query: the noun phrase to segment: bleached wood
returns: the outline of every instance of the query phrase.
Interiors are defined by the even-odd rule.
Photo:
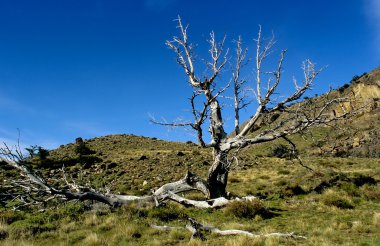
[[[203,231],[207,231],[205,232],[213,233],[224,236],[229,236],[240,235],[252,238],[265,237],[287,237],[299,239],[308,239],[304,236],[300,236],[293,232],[287,233],[276,232],[270,233],[255,233],[243,230],[231,229],[222,230],[216,227],[210,225],[206,225],[202,224],[191,218],[188,219],[190,223],[185,226],[185,230],[186,229],[191,232],[192,236],[191,240],[192,239],[198,238],[202,240],[207,240],[202,232]],[[183,227],[162,225],[151,225],[152,228],[159,230],[167,231],[172,230],[184,229]]]

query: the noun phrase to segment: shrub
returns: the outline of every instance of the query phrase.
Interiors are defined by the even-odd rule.
[[[278,113],[271,115],[270,120],[270,122],[274,122],[276,120],[280,117],[280,114]]]
[[[292,185],[290,185],[286,187],[284,191],[284,195],[287,196],[299,195],[306,194],[306,191],[300,186],[296,184]]]
[[[92,154],[94,152],[92,151],[88,148],[86,144],[81,138],[77,138],[76,140],[75,153],[79,155],[80,157],[84,155]]]
[[[376,181],[373,177],[366,175],[361,174],[357,174],[353,179],[353,183],[357,186],[363,186],[364,184],[375,185],[377,183]]]
[[[181,230],[174,229],[176,230],[172,230],[169,235],[170,238],[176,241],[179,241],[184,240],[188,237],[188,233]]]
[[[285,169],[286,170],[280,170],[276,173],[286,175],[290,174],[290,171]]]
[[[323,203],[324,204],[328,206],[334,206],[341,209],[353,209],[354,207],[352,203],[349,199],[348,197],[341,193],[331,190],[327,190],[323,195],[321,200]]]
[[[354,76],[353,77],[351,81],[351,82],[355,82],[361,77],[357,75],[356,75]]]
[[[168,205],[170,206],[163,207],[156,209],[151,210],[149,213],[149,217],[154,218],[156,218],[162,221],[167,222],[175,220],[182,218],[186,218],[187,216],[176,206],[172,206]]]
[[[342,150],[337,150],[334,154],[335,157],[348,157],[349,155],[349,154],[346,150],[340,149]]]
[[[23,212],[7,210],[0,210],[0,221],[2,221],[7,224],[10,224],[18,220],[20,220],[24,219],[25,215]]]
[[[319,141],[312,142],[311,147],[316,147],[320,148],[324,146],[326,143],[326,141],[324,140],[317,140]]]
[[[142,218],[146,218],[148,215],[148,213],[146,209],[142,208],[137,208],[136,205],[129,205],[131,206],[126,206],[122,207],[119,211],[120,212],[124,215],[126,215],[127,218],[130,219],[134,217]]]
[[[48,157],[46,156],[49,156],[49,151],[45,149],[40,146],[39,145],[37,155],[40,159],[40,160],[44,160]]]
[[[236,177],[230,177],[229,180],[230,183],[239,183],[240,181],[240,179]]]
[[[345,91],[345,88],[346,90],[349,86],[349,84],[345,83],[347,84],[345,84],[337,90],[341,93]]]
[[[7,238],[9,234],[8,231],[9,230],[8,226],[9,228],[8,224],[0,220],[0,240]]]
[[[359,195],[359,191],[357,186],[353,183],[349,182],[342,182],[344,183],[340,184],[339,188],[343,190],[348,194],[351,196],[357,196]]]
[[[269,155],[270,157],[274,157],[290,159],[294,158],[298,153],[296,152],[295,154],[294,150],[285,145],[281,144],[276,146],[272,148],[271,149]]]
[[[246,218],[250,219],[253,218],[258,215],[262,217],[263,218],[267,218],[271,217],[272,213],[264,206],[263,202],[258,199],[253,199],[255,200],[247,201],[234,201],[230,203],[226,206],[225,211],[227,214],[231,214],[236,217],[239,218]]]
[[[284,186],[288,184],[288,181],[284,179],[281,179],[276,182],[275,183],[276,186]]]
[[[192,149],[191,154],[197,156],[201,155],[201,152],[198,150],[193,150]]]
[[[30,148],[25,148],[25,149],[28,153],[30,157],[34,157],[36,154],[38,147],[37,145],[33,145],[33,146],[28,147]]]
[[[367,184],[360,188],[362,195],[365,199],[370,200],[380,200],[380,189],[379,185],[367,185]]]
[[[42,215],[43,216],[40,215],[36,216],[31,216],[24,220],[20,220],[15,222],[10,225],[10,230],[9,234],[10,234],[12,238],[16,238],[21,237],[38,234],[47,231],[55,230],[56,226],[51,223],[46,221],[46,218]]]
[[[25,149],[32,158],[36,156],[37,157],[41,160],[45,160],[49,155],[49,151],[40,146],[36,145],[34,145],[27,148],[25,148]]]

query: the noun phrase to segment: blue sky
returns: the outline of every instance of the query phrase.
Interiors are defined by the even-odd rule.
[[[165,128],[149,123],[149,116],[169,121],[189,118],[189,104],[187,99],[192,94],[183,72],[175,62],[175,55],[163,43],[177,33],[175,19],[179,13],[185,23],[189,23],[189,34],[192,41],[198,45],[199,58],[207,58],[207,37],[212,29],[219,38],[227,33],[227,45],[232,47],[232,41],[241,35],[247,46],[254,50],[253,40],[258,32],[258,24],[262,25],[265,36],[275,34],[277,41],[276,50],[289,49],[284,66],[283,94],[290,93],[292,76],[300,77],[300,63],[309,57],[320,67],[328,66],[320,76],[311,95],[328,91],[329,86],[336,87],[349,81],[355,75],[372,70],[380,65],[380,1],[372,0],[268,0],[264,1],[248,0],[191,1],[173,0],[110,1],[102,0],[0,0],[0,140],[12,143],[17,140],[18,128],[21,132],[21,141],[26,145],[38,144],[50,149],[73,141],[77,137],[90,138],[109,134],[126,133],[179,141],[194,140],[192,133],[186,130]],[[252,63],[246,67],[245,73],[248,79],[254,72]],[[232,130],[231,116],[225,115],[227,130]],[[247,118],[255,109],[253,104],[242,116]],[[230,78],[226,70],[225,81]]]

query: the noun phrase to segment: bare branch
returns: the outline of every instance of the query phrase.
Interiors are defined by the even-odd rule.
[[[271,50],[273,46],[275,43],[274,36],[270,39],[264,47],[262,47],[263,45],[262,34],[262,30],[261,25],[259,25],[259,29],[258,36],[256,40],[256,48],[257,46],[256,53],[256,81],[257,99],[259,104],[262,105],[264,104],[262,97],[261,85],[262,63],[270,54],[272,52]]]
[[[184,127],[188,126],[193,127],[193,123],[188,122],[176,123],[172,123],[160,122],[156,120],[153,118],[151,118],[150,121],[151,123],[163,126],[176,127]]]
[[[190,84],[194,87],[198,87],[200,84],[198,80],[195,75],[193,62],[194,60],[193,49],[193,45],[188,42],[187,25],[185,28],[183,25],[180,16],[177,17],[179,18],[175,21],[178,21],[178,26],[176,27],[180,29],[181,37],[173,37],[173,41],[166,41],[166,45],[176,53],[177,57],[177,61],[183,68],[189,79]],[[182,53],[184,52],[185,54]]]
[[[199,93],[194,93],[192,97],[190,99],[192,110],[192,115],[193,113],[195,123],[192,125],[193,129],[197,132],[198,141],[201,146],[203,147],[207,146],[206,145],[203,139],[203,131],[202,126],[206,119],[208,115],[209,104],[208,103],[204,103],[203,108],[200,113],[198,110],[197,112],[195,105],[195,101],[196,97],[200,95]]]
[[[235,120],[234,125],[235,123],[235,134],[238,135],[240,131],[240,119],[239,114],[240,110],[248,106],[251,102],[244,102],[244,100],[246,96],[242,90],[244,88],[242,88],[246,82],[246,80],[240,78],[241,69],[244,64],[243,63],[245,59],[248,50],[246,47],[243,51],[242,44],[242,40],[240,36],[239,36],[237,41],[236,42],[236,60],[235,69],[233,73],[234,91],[234,104]]]
[[[218,44],[216,41],[214,32],[210,32],[210,39],[209,41],[210,45],[210,49],[209,51],[211,56],[211,60],[208,64],[211,68],[213,72],[213,74],[204,82],[209,85],[213,83],[213,82],[227,62],[228,60],[228,54],[229,50],[226,51],[223,58],[223,61],[220,62],[220,58],[223,53],[224,44],[225,42],[226,36],[224,36],[222,40]]]

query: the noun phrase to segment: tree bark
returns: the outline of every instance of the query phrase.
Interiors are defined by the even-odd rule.
[[[214,149],[214,162],[210,168],[208,174],[208,180],[207,180],[209,188],[210,194],[210,199],[212,199],[220,197],[226,197],[227,195],[226,189],[229,169],[228,161],[227,157],[227,153],[224,152],[217,149]]]

